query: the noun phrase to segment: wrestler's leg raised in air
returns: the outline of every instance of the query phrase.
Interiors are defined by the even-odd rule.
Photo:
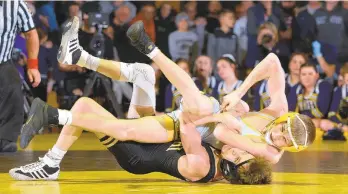
[[[141,94],[143,95],[138,100],[134,100],[134,103],[138,103],[138,101],[147,106],[151,106],[155,108],[155,93],[154,89],[155,79],[154,71],[150,65],[139,63],[125,63],[114,61],[101,59],[93,56],[86,52],[79,44],[78,34],[79,24],[79,20],[76,16],[63,28],[63,34],[62,39],[57,58],[60,63],[69,65],[74,64],[100,73],[115,80],[125,81],[133,83],[134,85],[142,90]],[[134,104],[136,109],[139,104]]]
[[[184,112],[188,112],[199,116],[210,115],[213,111],[213,106],[209,98],[201,94],[199,90],[189,75],[179,67],[171,60],[162,53],[154,44],[145,32],[142,21],[134,23],[128,30],[127,35],[131,41],[132,45],[138,49],[141,52],[145,54],[155,62],[168,79],[178,90],[182,94],[183,98],[183,104]]]

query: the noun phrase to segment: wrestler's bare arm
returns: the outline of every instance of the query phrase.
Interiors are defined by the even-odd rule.
[[[265,57],[253,70],[247,77],[241,86],[236,90],[230,94],[225,96],[223,100],[222,107],[228,110],[232,108],[246,93],[254,84],[261,80],[268,79],[268,88],[270,93],[271,103],[270,108],[278,112],[283,111],[287,111],[287,107],[288,107],[286,98],[285,93],[285,75],[278,58],[275,54],[271,53]]]
[[[202,140],[200,135],[193,123],[186,123],[185,125],[182,119],[182,116],[179,117],[180,123],[180,135],[182,144],[185,151],[186,155],[180,158],[178,164],[178,168],[180,173],[187,178],[190,178],[191,181],[195,181],[200,179],[204,177],[208,172],[210,168],[210,163],[208,154],[205,148],[201,144]]]
[[[226,127],[239,133],[240,124],[238,120],[235,118],[237,118],[243,115],[248,112],[249,112],[249,107],[247,103],[242,100],[240,102],[235,105],[232,109],[228,111],[204,117],[198,120],[194,121],[195,126],[204,125],[210,123],[221,123],[225,125]]]
[[[233,131],[229,129],[224,125],[222,124],[218,124],[215,129],[214,132],[215,137],[224,143],[231,146],[248,152],[254,156],[264,157],[264,158],[268,160],[272,163],[274,164],[278,162],[281,157],[283,153],[282,151],[279,151],[275,148],[266,144],[262,143],[257,143],[253,142],[250,138],[240,135]]]

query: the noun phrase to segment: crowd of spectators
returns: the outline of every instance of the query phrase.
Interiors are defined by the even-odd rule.
[[[85,94],[84,88],[89,81],[91,72],[81,67],[58,64],[56,57],[62,28],[71,17],[78,16],[81,24],[79,35],[81,46],[90,53],[96,55],[93,45],[95,35],[101,30],[104,39],[102,58],[130,63],[134,62],[151,63],[148,58],[130,45],[126,32],[130,25],[139,20],[144,21],[145,30],[160,49],[188,73],[203,92],[220,100],[225,95],[239,87],[248,73],[271,51],[278,56],[286,73],[286,90],[290,111],[296,111],[311,117],[317,128],[325,131],[323,139],[345,140],[343,133],[348,131],[347,119],[348,93],[348,2],[328,0],[303,2],[289,1],[236,1],[232,2],[218,1],[203,2],[193,1],[182,2],[92,1],[69,1],[26,1],[33,15],[40,39],[39,66],[43,81],[38,88],[32,89],[32,94],[46,100],[49,92],[57,91],[60,107],[68,108],[79,97]],[[171,111],[177,108],[176,88],[171,85],[156,66],[152,65],[156,71],[157,112],[162,113]],[[269,99],[266,79],[255,86],[243,99],[248,102],[252,110],[259,110],[269,105]],[[118,102],[126,109],[132,94],[131,85],[122,82],[112,81],[113,89]],[[15,47],[19,53],[15,59],[22,76],[26,57],[25,38],[20,33],[16,39]],[[106,14],[109,26],[99,29],[89,23],[90,17],[95,13]],[[94,92],[101,104],[107,101],[103,96],[103,90],[97,88]]]

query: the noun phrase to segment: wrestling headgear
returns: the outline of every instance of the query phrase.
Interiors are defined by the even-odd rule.
[[[240,177],[238,173],[238,168],[243,165],[251,161],[252,159],[244,161],[237,165],[232,162],[229,161],[225,159],[222,159],[220,163],[220,169],[224,178],[229,182],[232,183],[237,183]]]
[[[266,133],[267,133],[265,138],[268,144],[274,145],[270,139],[270,135],[269,131],[277,124],[286,122],[287,123],[287,127],[286,128],[289,134],[290,138],[291,141],[293,145],[289,147],[283,147],[278,149],[280,149],[291,152],[299,152],[307,148],[308,146],[308,131],[307,127],[301,118],[300,118],[298,113],[293,112],[289,112],[276,119],[266,127]],[[304,136],[305,134],[305,140],[303,144],[304,145],[298,145],[295,138],[293,134],[292,128],[291,126],[295,119],[298,119],[301,123],[303,126],[305,131]]]

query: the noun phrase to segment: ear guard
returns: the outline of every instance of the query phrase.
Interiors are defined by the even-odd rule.
[[[231,183],[235,183],[238,182],[239,179],[238,168],[243,165],[251,161],[253,159],[247,160],[237,165],[232,162],[229,161],[225,159],[222,159],[220,162],[220,168],[223,176],[227,181]]]

